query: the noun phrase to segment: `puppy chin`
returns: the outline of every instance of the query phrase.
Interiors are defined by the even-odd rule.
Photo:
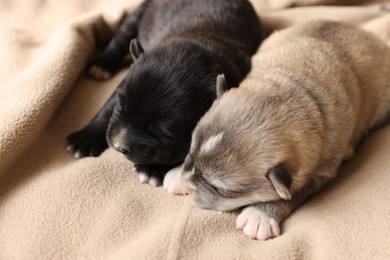
[[[164,165],[177,165],[182,164],[184,160],[187,153],[187,149],[168,149],[164,150],[160,149],[157,149],[154,157],[153,160],[157,163]]]
[[[139,164],[157,164],[170,166],[173,165],[178,165],[183,162],[183,158],[181,157],[168,157],[164,155],[166,154],[157,154],[150,152],[151,156],[149,157],[141,157],[133,154],[136,154],[136,151],[132,154],[125,154],[126,158],[134,163]]]
[[[135,164],[146,165],[146,164],[150,164],[153,163],[149,160],[139,159],[137,157],[137,159],[130,155],[125,154],[124,156],[130,161]]]
[[[212,199],[206,197],[201,194],[200,195],[195,191],[192,188],[192,192],[190,194],[190,203],[195,207],[203,209],[214,210],[218,210],[215,206],[215,204]]]
[[[235,198],[213,197],[209,196],[206,194],[200,194],[194,190],[191,194],[191,204],[196,207],[200,208],[205,209],[220,211],[232,211],[248,205],[260,202],[266,202],[271,201],[280,200],[280,197],[276,194],[258,194],[254,193]]]
[[[213,200],[206,201],[198,198],[201,196],[191,193],[191,204],[196,207],[209,210],[222,211],[231,211],[239,208],[246,205],[250,204],[249,202],[244,200],[240,201],[238,201],[235,199],[218,199],[215,201],[211,201]]]

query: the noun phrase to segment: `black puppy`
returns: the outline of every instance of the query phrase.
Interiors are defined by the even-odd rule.
[[[228,88],[238,86],[240,82],[250,70],[251,56],[257,49],[263,37],[261,26],[257,16],[250,3],[246,0],[145,0],[138,9],[127,17],[116,34],[100,57],[90,69],[90,74],[98,79],[108,78],[117,70],[128,51],[129,42],[133,62],[127,75],[107,102],[89,124],[82,129],[68,136],[69,148],[76,158],[100,155],[109,145],[123,154],[134,163],[140,180],[156,186],[162,183],[163,177],[168,170],[183,162],[189,149],[192,132],[201,116],[207,111],[216,97],[215,82],[217,75],[223,73],[230,76],[226,79]]]

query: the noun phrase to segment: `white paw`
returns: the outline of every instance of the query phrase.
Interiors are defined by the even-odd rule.
[[[78,151],[73,154],[73,155],[75,159],[80,159],[82,157],[80,153],[80,151],[79,153]]]
[[[242,230],[245,235],[253,239],[261,240],[265,240],[276,237],[280,235],[280,231],[279,224],[274,218],[266,216],[260,209],[253,206],[249,206],[244,208],[241,213],[238,217],[236,223],[238,229]]]
[[[149,180],[149,184],[155,187],[159,186],[160,183],[159,183],[158,179],[153,176],[151,176]]]
[[[110,72],[106,71],[99,67],[95,65],[89,69],[89,75],[98,80],[106,80],[112,77],[112,74]]]
[[[160,185],[160,184],[159,180],[155,177],[154,176],[150,176],[147,174],[143,172],[137,172],[138,177],[141,183],[147,184],[148,183],[153,186],[156,187]]]
[[[138,172],[137,174],[139,179],[141,182],[142,183],[148,183],[150,180],[149,174],[148,176],[146,173],[142,172]]]
[[[165,190],[170,193],[176,195],[184,195],[189,194],[190,190],[190,189],[185,182],[182,176],[183,170],[183,166],[181,165],[177,167],[170,170],[166,175],[164,179],[163,185]]]

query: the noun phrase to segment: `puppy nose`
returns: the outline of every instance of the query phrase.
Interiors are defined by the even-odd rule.
[[[123,147],[117,142],[114,142],[113,145],[116,150],[124,154],[127,154],[129,151]]]

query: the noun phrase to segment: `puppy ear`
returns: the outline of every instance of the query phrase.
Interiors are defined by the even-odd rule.
[[[218,99],[226,92],[227,88],[226,79],[225,81],[225,76],[224,74],[220,74],[217,76],[216,85],[216,91],[217,99]]]
[[[185,160],[183,164],[183,172],[192,172],[193,166],[194,168],[193,164],[193,160],[191,155],[189,154],[188,154],[185,159]]]
[[[290,200],[292,196],[290,192],[290,188],[292,181],[292,179],[290,175],[287,170],[280,165],[277,165],[269,170],[267,174],[268,179],[270,180],[278,194],[282,199],[286,200]]]
[[[132,39],[134,40],[131,40],[129,48],[131,56],[132,56],[133,61],[135,61],[144,53],[144,49],[142,47],[140,43],[137,39]]]

